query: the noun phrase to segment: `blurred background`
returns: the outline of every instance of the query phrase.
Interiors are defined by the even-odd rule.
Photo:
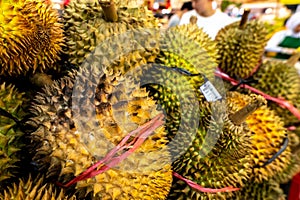
[[[271,25],[275,30],[279,25],[279,28],[289,16],[293,13],[300,11],[300,0],[215,0],[214,3],[215,9],[219,9],[231,16],[235,18],[239,18],[242,16],[244,9],[249,8],[251,9],[251,12],[248,18],[261,20]],[[187,0],[145,0],[145,4],[154,12],[155,16],[161,19],[161,24],[165,25],[172,15],[178,10],[179,10],[184,2],[187,2]]]
[[[235,18],[240,18],[242,15],[245,8],[251,8],[251,13],[249,16],[250,19],[256,19],[264,21],[271,25],[270,28],[276,29],[281,27],[285,20],[293,13],[300,11],[300,0],[215,0],[214,5],[215,9],[219,9],[231,16]],[[162,27],[166,26],[170,18],[176,11],[180,9],[184,2],[190,1],[188,0],[141,0],[149,9],[153,11],[154,16],[160,19]],[[71,0],[47,0],[54,5],[52,6],[61,11]]]

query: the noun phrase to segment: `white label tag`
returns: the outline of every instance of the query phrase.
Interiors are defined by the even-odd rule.
[[[222,99],[222,96],[220,94],[210,81],[206,81],[200,88],[201,91],[205,97],[207,101],[212,102]]]

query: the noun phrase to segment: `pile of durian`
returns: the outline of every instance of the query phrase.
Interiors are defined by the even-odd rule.
[[[245,13],[241,21],[224,27],[214,41],[194,23],[164,30],[160,28],[157,20],[147,8],[133,0],[73,0],[64,10],[62,16],[43,0],[1,0],[0,5],[0,191],[0,199],[36,200],[55,199],[63,200],[130,199],[194,199],[285,199],[287,195],[281,187],[300,171],[299,119],[287,109],[250,90],[237,87],[215,75],[216,71],[221,71],[238,80],[243,80],[252,86],[274,97],[284,99],[297,109],[299,105],[300,81],[292,61],[265,61],[262,55],[268,31],[260,21],[247,21]]]

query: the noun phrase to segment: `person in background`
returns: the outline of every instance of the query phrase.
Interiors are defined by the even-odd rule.
[[[180,20],[183,14],[193,9],[192,4],[192,2],[190,1],[188,2],[184,2],[180,10],[177,10],[170,18],[168,24],[168,28],[178,25],[179,25]]]
[[[274,57],[280,59],[288,59],[292,54],[296,53],[297,48],[300,47],[300,12],[299,14],[298,12],[294,14],[287,20],[286,25],[286,29],[277,32],[271,37],[266,46],[265,49],[267,55],[272,53],[276,53]]]
[[[189,11],[184,14],[183,15],[180,21],[179,25],[188,24],[190,23],[190,17],[192,16],[196,16],[197,18],[197,23],[198,27],[203,28],[203,31],[207,33],[212,39],[214,39],[220,29],[229,24],[237,20],[235,20],[235,19],[222,12],[218,10],[213,7],[213,0],[192,0],[192,2],[193,10]]]

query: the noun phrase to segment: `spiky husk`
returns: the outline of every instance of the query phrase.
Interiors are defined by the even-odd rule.
[[[253,160],[255,164],[255,167],[253,171],[254,181],[261,182],[269,179],[275,175],[283,171],[288,165],[290,161],[291,155],[291,151],[290,146],[278,157],[274,161],[267,165],[263,167],[266,162],[281,149],[284,140],[287,136],[287,132],[285,128],[282,120],[270,109],[266,106],[261,106],[252,114],[246,119],[246,122],[249,126],[250,130],[254,133],[251,139],[252,145],[252,149],[251,155]],[[237,92],[228,92],[227,95],[228,100],[235,104],[241,108],[251,101],[251,97]]]
[[[215,70],[217,66],[216,67],[217,60],[219,56],[218,52],[216,49],[217,43],[209,37],[209,35],[203,31],[203,29],[198,27],[197,25],[190,24],[179,26],[172,27],[172,28],[168,30],[169,38],[170,36],[170,41],[168,42],[175,42],[171,45],[175,46],[180,47],[182,48],[175,48],[180,50],[186,46],[190,46],[184,42],[195,43],[201,47],[201,51],[204,51],[202,55],[201,53],[198,58],[199,58],[199,64],[201,63],[202,64],[197,66],[197,69],[201,70],[201,72],[206,74],[208,75],[212,73],[211,70]],[[188,57],[191,59],[187,59],[187,57],[185,57],[187,63],[188,62],[193,63],[195,66],[195,63],[189,61],[194,58],[192,57]],[[182,37],[185,37],[189,40],[182,40]],[[186,53],[184,54],[181,55],[190,56],[192,56]],[[205,60],[205,56],[207,58],[208,56],[208,60]],[[206,61],[206,63],[205,64],[202,62]],[[186,49],[181,52],[185,52]],[[204,65],[208,63],[208,66]],[[205,51],[206,55],[204,53]],[[207,77],[210,78],[212,77]]]
[[[277,173],[273,179],[280,183],[285,184],[289,182],[293,177],[295,175],[300,172],[300,155],[299,136],[296,134],[294,133],[297,131],[288,131],[289,147],[290,147],[292,156],[291,157],[288,165],[283,170],[281,173]]]
[[[33,178],[30,174],[29,177],[25,179],[26,178],[20,178],[18,182],[13,183],[13,184],[2,191],[1,191],[0,195],[0,199],[6,200],[10,199],[25,200],[29,199],[40,200],[75,200],[76,198],[75,196],[69,197],[68,196],[64,194],[64,192],[61,188],[59,189],[54,186],[54,184],[50,183],[45,183],[44,178],[42,175]]]
[[[300,80],[297,71],[294,67],[289,65],[282,61],[273,60],[269,60],[264,62],[260,68],[254,76],[254,77],[258,82],[252,86],[274,97],[281,98],[286,100],[296,107],[300,108],[299,98],[300,96]],[[290,113],[290,111],[284,108],[273,102],[269,102],[270,107],[280,116],[287,126],[292,125],[300,121]]]
[[[268,181],[264,181],[261,183],[250,182],[239,191],[235,193],[235,196],[231,199],[234,200],[281,200],[285,200],[286,196],[283,191],[278,182],[274,181],[275,180],[272,180]]]
[[[173,160],[179,157],[179,155],[183,153],[191,143],[199,125],[200,113],[194,111],[200,108],[199,100],[205,101],[203,97],[198,99],[196,94],[198,91],[186,77],[168,67],[164,67],[160,65],[151,65],[142,67],[143,74],[135,78],[149,91],[149,96],[153,97],[157,102],[166,115],[166,128],[168,140],[170,141],[169,148]],[[199,77],[200,80],[203,81],[203,77]]]
[[[214,43],[206,37],[198,38],[196,42],[188,31],[188,27],[184,27],[179,34],[177,30],[170,30],[166,32],[160,32],[156,30],[135,30],[109,38],[103,43],[97,47],[93,53],[81,67],[88,67],[89,65],[102,66],[108,66],[113,69],[118,71],[127,76],[129,74],[135,78],[135,81],[146,87],[152,97],[159,103],[166,113],[166,126],[169,140],[172,140],[175,136],[181,140],[173,140],[172,144],[174,148],[171,148],[172,154],[177,156],[180,153],[190,144],[192,135],[194,135],[197,129],[199,114],[194,112],[199,106],[198,101],[204,101],[203,97],[199,91],[199,87],[204,83],[204,77],[209,78],[214,77],[215,59],[209,55],[215,55],[208,46]],[[160,52],[159,57],[154,64],[146,64],[143,58],[139,56],[143,50],[143,46],[147,49],[155,48],[155,46],[159,47]],[[194,73],[199,75],[190,77],[179,72],[176,67]],[[195,31],[201,35],[206,36],[201,30],[194,27]],[[107,51],[108,47],[113,47],[114,52]],[[136,54],[131,54],[136,48],[139,52]],[[126,46],[129,50],[125,50],[120,44]],[[185,44],[182,49],[180,44]],[[147,40],[149,36],[153,40]],[[155,51],[152,56],[156,57]],[[117,57],[114,55],[121,55]]]
[[[186,153],[173,163],[174,170],[184,177],[197,183],[203,187],[217,189],[231,186],[237,188],[242,187],[249,178],[252,171],[253,164],[251,160],[250,153],[252,148],[250,138],[252,134],[245,123],[236,126],[228,117],[228,113],[235,113],[238,109],[235,105],[230,102],[226,103],[224,99],[223,102],[205,103],[201,108],[203,116],[202,121],[203,126],[199,126],[196,136],[192,144],[188,149]],[[202,193],[192,189],[185,183],[180,180],[175,179],[169,195],[169,199],[225,199],[233,195],[233,192],[213,193]],[[202,107],[206,105],[205,109]],[[226,110],[226,104],[228,107]]]
[[[174,148],[171,148],[172,155],[177,155],[177,157],[185,151],[192,141],[192,137],[196,134],[198,121],[201,116],[200,112],[195,113],[195,110],[199,110],[200,103],[206,100],[199,90],[199,87],[203,85],[207,78],[212,82],[214,77],[214,71],[216,67],[216,58],[215,43],[199,28],[195,25],[186,25],[172,28],[160,33],[161,35],[159,45],[160,52],[156,59],[156,69],[152,70],[147,69],[143,70],[143,78],[150,80],[154,80],[152,84],[147,85],[146,88],[150,91],[150,95],[160,104],[167,114],[166,121],[169,140],[175,143]],[[183,139],[178,140],[179,136]],[[190,73],[191,76],[185,73]]]
[[[300,156],[300,151],[299,149],[293,152],[288,164],[281,172],[276,174],[273,179],[279,183],[286,184],[298,173],[300,172]]]
[[[213,80],[214,76],[214,72],[217,67],[217,61],[218,55],[216,49],[216,44],[202,29],[197,27],[196,25],[188,24],[189,25],[178,26],[168,29],[164,36],[161,39],[161,45],[160,49],[161,51],[159,55],[156,59],[157,63],[171,67],[181,68],[195,74],[199,74],[205,75],[208,79]],[[186,78],[190,78],[187,75]]]
[[[266,36],[268,32],[263,23],[256,20],[252,20],[247,22],[245,27],[241,29],[239,27],[240,22],[236,22],[226,26],[220,30],[215,39],[217,43],[217,47],[219,54],[218,61],[220,69],[232,77],[239,78],[246,78],[250,76],[256,68],[262,58],[265,46],[268,39]]]
[[[14,1],[5,0],[0,2],[0,22],[3,26],[0,30],[0,74],[12,76],[23,75],[29,72],[32,73],[36,71],[40,72],[45,71],[55,66],[54,64],[59,58],[63,42],[63,33],[62,26],[58,21],[58,14],[56,10],[52,9],[52,7],[41,0],[28,0],[22,1],[18,0]]]
[[[158,22],[147,8],[143,7],[132,8],[118,7],[117,14],[119,19],[115,22],[106,22],[100,3],[97,1],[86,2],[88,1],[75,0],[77,1],[71,1],[65,11],[64,17],[66,30],[67,42],[66,42],[68,49],[66,50],[70,56],[71,63],[80,66],[89,55],[98,45],[104,42],[105,44],[107,38],[124,33],[129,30],[144,28],[158,28]],[[137,60],[143,60],[144,64],[148,61],[154,61],[155,56],[151,53],[153,49],[145,49],[143,53],[141,51],[133,53]],[[114,48],[122,48],[122,43],[120,43]],[[128,60],[124,60],[125,64]],[[111,50],[113,54],[114,49]]]
[[[111,70],[103,71],[96,68],[91,69],[85,69],[76,76],[77,86],[74,82],[75,76],[56,83],[51,87],[47,87],[44,94],[39,95],[33,109],[35,115],[33,119],[40,128],[32,134],[33,140],[44,145],[38,146],[34,159],[42,169],[46,169],[48,177],[56,177],[58,181],[65,183],[85,170],[107,154],[125,135],[153,117],[157,114],[155,102],[149,98],[147,93],[129,79],[125,79]],[[150,136],[138,150],[115,167],[92,178],[78,182],[76,186],[78,195],[83,198],[91,193],[93,199],[164,199],[168,193],[172,179],[171,167],[169,159],[169,154],[165,146],[167,142],[163,128],[157,128],[154,135]],[[72,91],[75,87],[78,93],[73,93],[72,99]],[[74,107],[75,102],[79,103]],[[71,109],[71,100],[73,105]],[[96,92],[94,97],[93,92]],[[82,101],[78,102],[83,97]]]
[[[20,151],[24,145],[21,139],[24,133],[20,128],[19,124],[11,118],[4,115],[1,110],[0,115],[0,183],[2,184],[5,180],[10,178],[16,175],[19,171]],[[20,93],[13,85],[9,85],[3,82],[0,86],[0,108],[2,109],[18,120],[22,120],[25,115],[23,108],[23,103],[26,102],[24,93]]]

